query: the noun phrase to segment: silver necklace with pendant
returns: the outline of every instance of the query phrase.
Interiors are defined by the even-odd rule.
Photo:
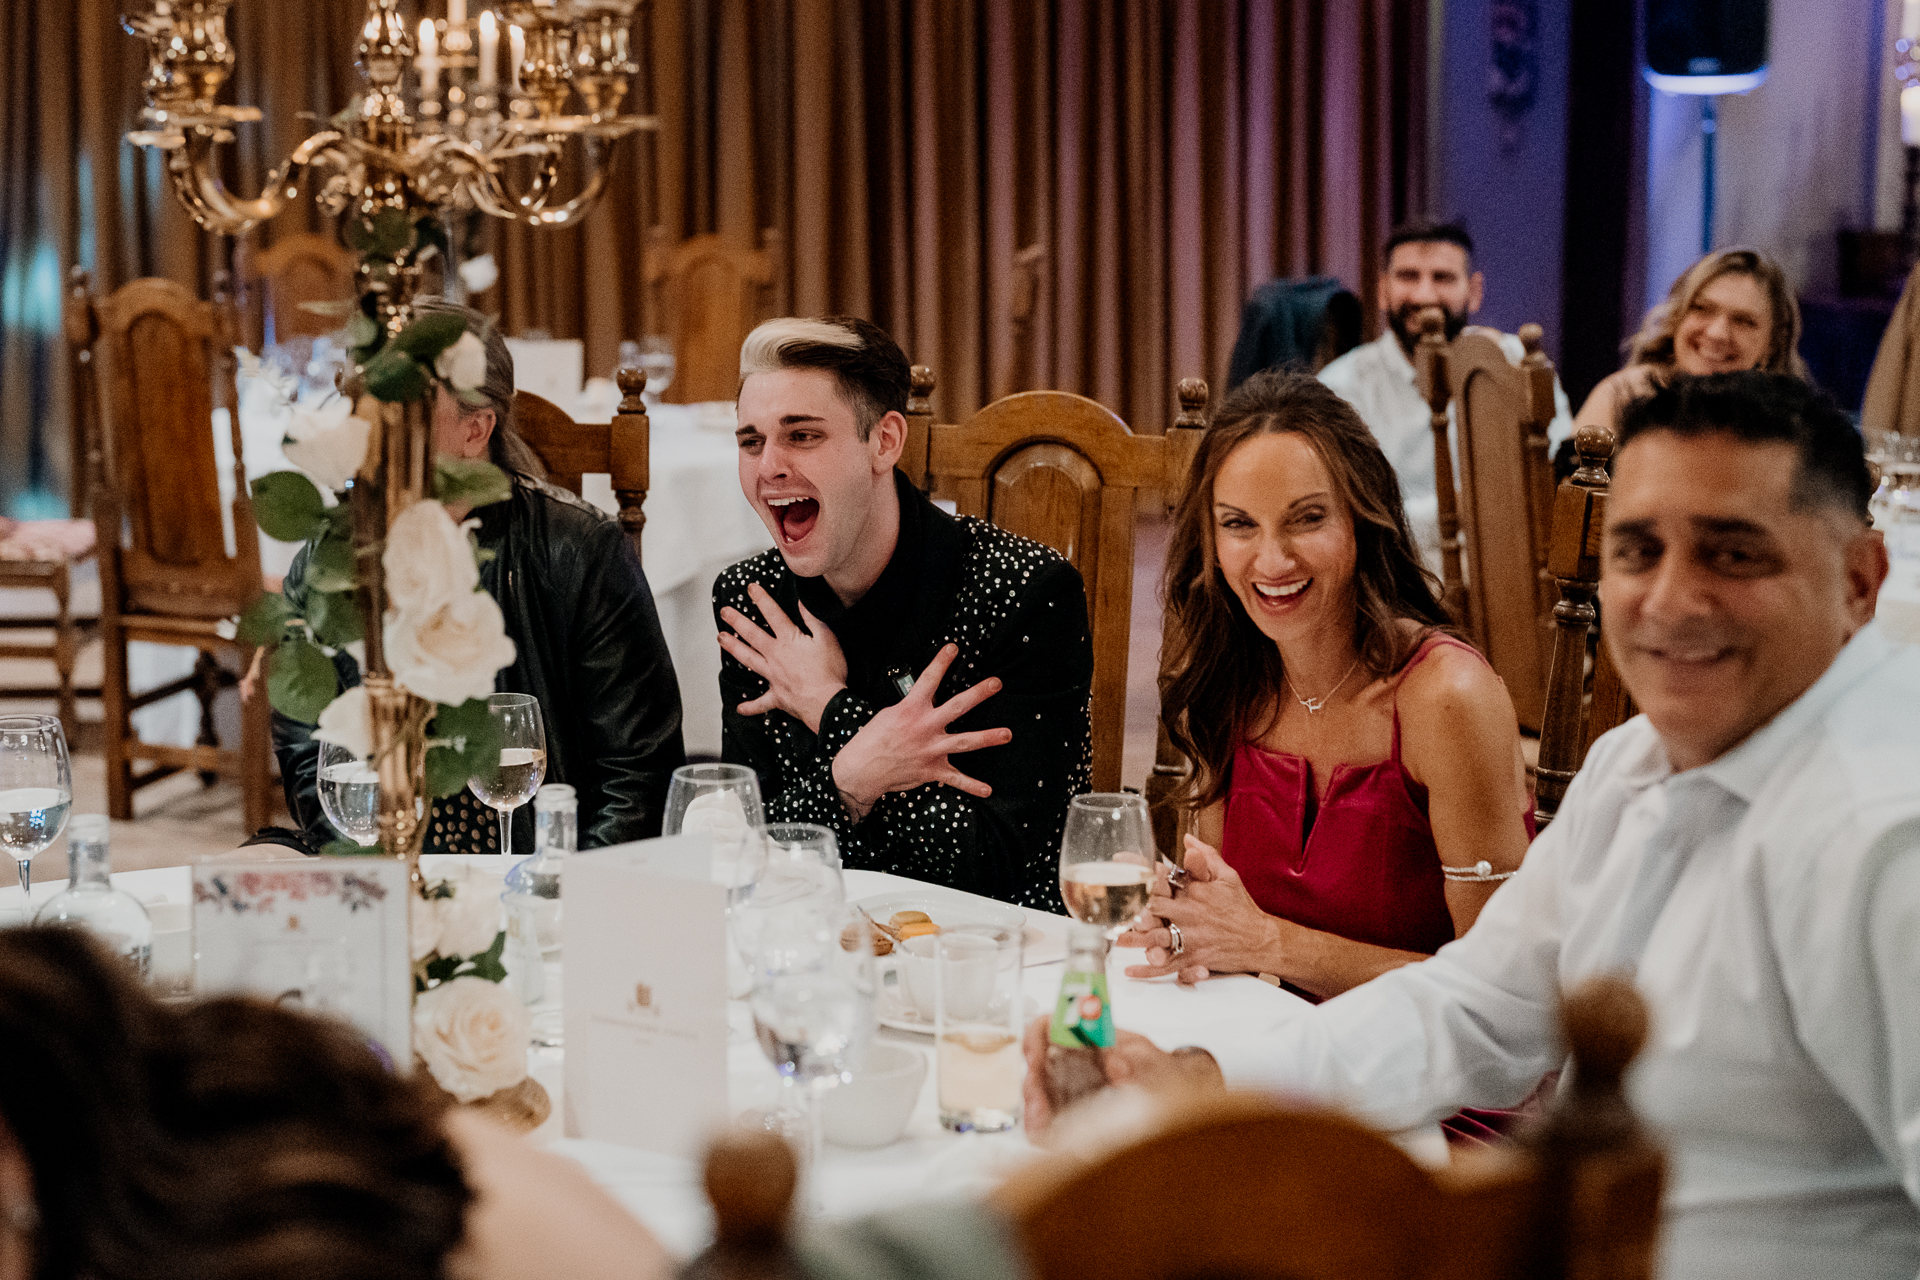
[[[1290,676],[1283,670],[1283,680],[1291,696],[1310,714],[1317,714],[1322,710],[1352,675],[1361,661],[1357,656],[1355,662],[1328,693],[1318,698],[1302,697],[1291,683]]]

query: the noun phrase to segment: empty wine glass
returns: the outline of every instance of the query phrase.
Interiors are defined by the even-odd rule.
[[[750,768],[737,764],[707,763],[680,766],[672,773],[663,823],[663,835],[706,833],[712,850],[714,881],[727,885],[731,893],[750,886],[753,878],[745,875],[753,859],[745,856],[750,845],[758,843],[750,838],[764,820],[756,773]]]
[[[766,1056],[780,1074],[784,1093],[804,1118],[808,1169],[817,1171],[822,1140],[819,1093],[846,1080],[874,1035],[876,979],[869,925],[863,916],[839,903],[815,898],[770,913],[754,950],[751,1006],[756,1035]],[[817,1210],[817,1181],[809,1197]]]
[[[63,829],[71,806],[72,784],[68,749],[59,718],[47,715],[0,716],[0,845],[16,860],[21,888],[30,901],[30,869],[32,858],[52,844]]]
[[[1154,876],[1155,851],[1147,806],[1143,797],[1122,793],[1092,793],[1072,798],[1063,831],[1060,865],[1061,894],[1069,913],[1079,921],[1102,928],[1110,942],[1127,929],[1147,904]]]
[[[318,792],[323,813],[331,825],[345,838],[361,846],[376,845],[379,834],[379,778],[372,765],[346,747],[330,742],[321,742],[319,751]]]
[[[511,812],[534,796],[544,778],[546,754],[543,723],[539,703],[531,694],[497,693],[488,696],[489,711],[502,736],[498,764],[469,778],[469,787],[474,796],[499,812],[501,854],[511,856]]]
[[[671,384],[676,368],[676,361],[671,341],[667,336],[656,335],[643,338],[638,345],[636,364],[645,372],[647,379],[644,396],[649,404],[658,404],[663,393]]]

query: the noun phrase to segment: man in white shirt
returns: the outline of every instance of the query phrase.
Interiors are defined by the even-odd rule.
[[[1361,345],[1326,365],[1318,375],[1321,381],[1353,406],[1374,435],[1400,479],[1408,519],[1429,567],[1439,572],[1438,515],[1431,413],[1417,386],[1412,356],[1418,339],[1417,315],[1436,306],[1445,312],[1447,338],[1456,337],[1481,306],[1484,284],[1482,274],[1472,269],[1473,240],[1461,225],[1419,223],[1400,227],[1389,237],[1383,254],[1384,269],[1378,283],[1378,304],[1387,328],[1378,339]],[[1555,379],[1556,416],[1549,432],[1550,449],[1572,434],[1571,404]],[[1517,336],[1496,334],[1509,360],[1518,365],[1525,351]],[[1454,456],[1457,479],[1459,463],[1456,443]]]
[[[1888,558],[1864,515],[1869,483],[1858,436],[1831,402],[1790,377],[1750,372],[1679,380],[1626,412],[1606,516],[1601,594],[1608,648],[1643,714],[1596,743],[1553,822],[1467,934],[1427,961],[1395,970],[1327,1003],[1209,1040],[1205,1053],[1171,1058],[1136,1035],[1110,1053],[1109,1079],[1163,1075],[1188,1086],[1207,1080],[1336,1098],[1389,1130],[1431,1121],[1464,1106],[1513,1106],[1560,1060],[1555,1007],[1563,989],[1602,971],[1627,969],[1650,1004],[1654,1031],[1629,1081],[1632,1100],[1671,1152],[1661,1267],[1667,1277],[1914,1277],[1920,1273],[1920,650],[1890,643],[1871,621]],[[1195,878],[1234,882],[1224,862],[1190,845],[1187,865]],[[1029,1129],[1046,1127],[1045,1095],[1029,1089]]]

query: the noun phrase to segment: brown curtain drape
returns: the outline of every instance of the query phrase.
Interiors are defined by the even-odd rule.
[[[661,117],[659,133],[627,145],[605,203],[572,230],[480,226],[470,248],[493,247],[503,268],[498,293],[483,297],[509,328],[585,338],[589,373],[611,369],[619,341],[647,330],[646,247],[653,224],[667,243],[712,231],[754,248],[777,233],[776,305],[794,313],[852,312],[880,322],[939,377],[936,412],[955,419],[1018,380],[1093,395],[1141,430],[1160,430],[1171,413],[1171,382],[1194,372],[1221,384],[1246,293],[1268,278],[1328,272],[1370,297],[1380,242],[1394,221],[1424,210],[1426,0],[652,0],[640,18],[650,53],[634,101]],[[3,9],[9,74],[0,117],[8,183],[0,206],[6,336],[0,356],[0,501],[36,485],[65,495],[67,447],[66,376],[57,316],[66,268],[78,261],[107,289],[143,274],[170,275],[206,293],[237,247],[195,229],[164,188],[155,159],[124,144],[138,113],[141,43],[119,31],[117,0],[21,0]],[[242,127],[225,176],[244,194],[321,119],[346,105],[359,85],[351,54],[364,0],[237,0],[231,20],[239,67],[225,100],[261,106],[266,123]],[[1013,350],[1015,256],[1038,251],[1038,292],[1023,352]],[[306,202],[247,237],[254,249],[325,224]]]

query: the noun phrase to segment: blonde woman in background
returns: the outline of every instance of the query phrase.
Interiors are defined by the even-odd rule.
[[[1795,295],[1779,265],[1752,249],[1734,248],[1712,252],[1695,263],[1674,282],[1666,299],[1649,311],[1640,330],[1627,344],[1628,364],[1595,387],[1576,416],[1575,429],[1595,424],[1613,430],[1623,405],[1652,391],[1656,382],[1674,373],[1698,375],[1755,369],[1807,378],[1807,370],[1797,351],[1801,323]]]

